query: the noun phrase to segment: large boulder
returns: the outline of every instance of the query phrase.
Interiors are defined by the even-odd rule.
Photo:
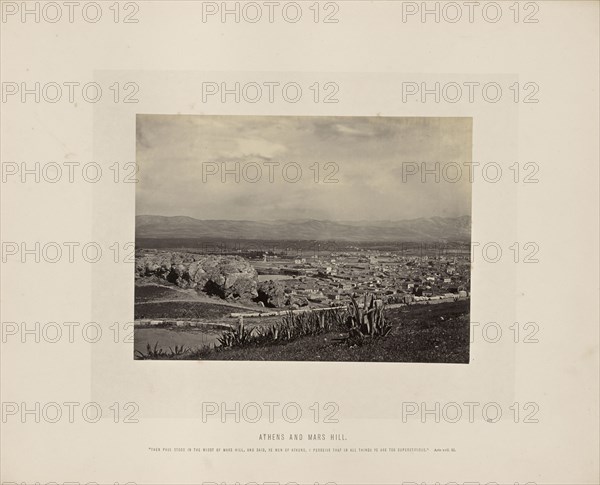
[[[247,261],[240,257],[234,256],[212,256],[203,262],[202,267],[204,273],[196,273],[196,279],[200,285],[205,279],[204,290],[209,293],[216,294],[224,298],[254,298],[258,295],[257,290],[257,272]]]
[[[288,296],[285,294],[283,285],[276,281],[269,280],[263,282],[258,285],[258,296],[257,300],[263,302],[266,307],[283,307],[285,304]]]
[[[308,299],[302,296],[290,295],[289,295],[286,302],[286,306],[297,307],[303,307],[309,305],[309,303]]]

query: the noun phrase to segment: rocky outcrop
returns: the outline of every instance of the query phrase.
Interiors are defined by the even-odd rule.
[[[284,287],[280,282],[268,280],[270,281],[265,281],[259,284],[258,289],[258,296],[257,300],[263,302],[266,307],[283,307],[288,297],[287,296],[284,291]]]
[[[280,282],[268,280],[259,284],[258,289],[258,296],[256,300],[264,305],[264,306],[274,308],[290,307],[294,309],[309,305],[309,301],[305,297],[286,293],[286,289]]]
[[[257,272],[246,259],[236,256],[211,256],[188,253],[160,251],[143,250],[136,253],[135,277],[157,277],[168,281],[182,288],[190,288],[219,296],[223,298],[254,298],[258,296],[257,289]]]
[[[287,306],[295,307],[297,308],[307,306],[309,303],[308,299],[304,297],[300,296],[290,295],[287,300],[285,304]]]

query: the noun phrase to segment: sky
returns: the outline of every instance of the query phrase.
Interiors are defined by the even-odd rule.
[[[436,216],[455,217],[471,214],[471,185],[465,163],[472,162],[472,118],[462,118],[244,116],[172,115],[137,115],[136,128],[136,155],[138,170],[136,189],[136,215],[190,216],[198,219],[225,220],[284,220],[307,219],[346,221],[411,219]],[[457,178],[454,162],[464,169],[456,182],[428,175],[424,184],[420,171],[412,176],[409,171],[420,168],[423,162],[433,170],[435,161],[448,168],[448,178]]]

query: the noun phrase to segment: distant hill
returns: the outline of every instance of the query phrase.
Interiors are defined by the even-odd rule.
[[[269,240],[319,240],[323,241],[332,240],[362,242],[372,241],[389,242],[396,241],[435,242],[444,241],[470,242],[471,216],[465,216],[453,218],[435,217],[396,221],[328,221],[307,219],[297,220],[258,221],[202,220],[184,216],[163,216],[141,215],[136,217],[136,238],[179,238]]]

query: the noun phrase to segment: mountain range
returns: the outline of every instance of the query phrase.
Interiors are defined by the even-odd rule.
[[[185,216],[170,216],[138,215],[136,219],[136,238],[188,238],[211,239],[266,240],[306,240],[362,242],[375,241],[385,242],[402,241],[421,242],[446,241],[469,242],[471,234],[471,216],[451,217],[435,217],[393,221],[337,221],[306,219],[265,221],[209,220],[201,220]]]

